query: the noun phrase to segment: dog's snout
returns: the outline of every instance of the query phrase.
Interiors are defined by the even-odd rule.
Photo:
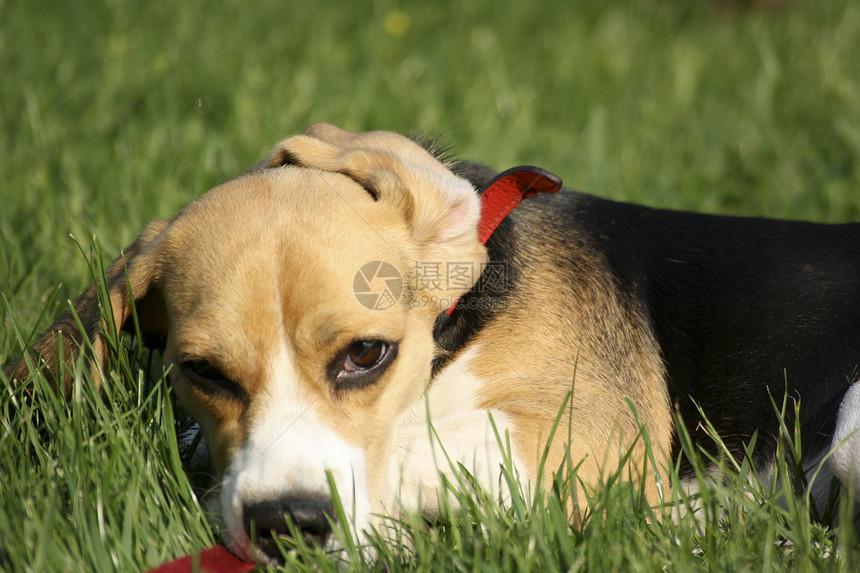
[[[245,528],[251,538],[265,553],[276,559],[280,559],[280,553],[274,541],[276,537],[291,538],[292,533],[288,524],[288,519],[292,524],[295,532],[302,535],[305,541],[310,543],[323,544],[332,532],[331,524],[334,514],[333,504],[330,498],[321,496],[288,496],[284,497],[247,504],[243,507]]]

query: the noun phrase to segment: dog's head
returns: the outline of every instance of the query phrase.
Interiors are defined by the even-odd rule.
[[[120,327],[130,321],[133,299],[142,331],[165,337],[164,361],[182,404],[200,421],[222,479],[221,510],[232,549],[245,558],[269,559],[270,531],[286,534],[285,514],[300,532],[325,541],[333,513],[329,476],[336,486],[346,512],[360,529],[386,504],[386,473],[396,418],[424,392],[434,355],[433,326],[436,317],[473,285],[468,281],[447,281],[446,270],[452,264],[480,267],[486,256],[475,231],[481,208],[475,189],[410,139],[388,132],[353,134],[328,125],[317,125],[281,143],[258,167],[212,190],[168,220],[152,223],[106,273],[115,324]],[[56,332],[63,331],[67,358],[77,356],[78,329],[68,313],[33,347],[49,369],[56,371]],[[74,303],[94,348],[96,365],[105,361],[95,285]],[[21,361],[7,370],[9,375],[26,378]]]

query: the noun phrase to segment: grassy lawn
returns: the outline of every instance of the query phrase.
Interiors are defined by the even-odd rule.
[[[287,3],[278,1],[198,3],[75,0],[61,7],[46,0],[0,2],[0,363],[15,357],[91,281],[90,253],[96,246],[109,261],[153,219],[169,216],[210,187],[254,164],[275,142],[318,120],[355,130],[377,129],[442,134],[460,156],[501,168],[529,162],[557,172],[569,186],[610,198],[683,209],[835,222],[860,220],[860,6],[852,0],[800,1],[775,10],[721,11],[704,1],[632,0],[625,2],[480,0],[415,3],[393,0]],[[93,399],[84,383],[79,399],[67,405],[43,395],[35,408],[8,390],[0,398],[0,571],[136,571],[217,542],[183,471],[168,390],[158,384],[152,392],[130,357],[121,352],[107,384],[110,400]],[[721,571],[856,570],[860,557],[854,537],[812,523],[802,490],[791,474],[795,435],[788,430],[783,481],[764,484],[747,479],[749,467],[726,467],[726,487],[708,486],[702,496],[702,518],[658,521],[650,510],[622,483],[595,493],[595,514],[581,529],[568,529],[557,497],[528,494],[506,509],[476,492],[447,524],[428,529],[419,523],[403,526],[412,550],[382,544],[375,560],[355,553],[346,566],[360,570]],[[291,569],[334,570],[341,564],[309,551]]]

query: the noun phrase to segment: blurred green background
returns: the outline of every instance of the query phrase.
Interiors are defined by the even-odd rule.
[[[295,2],[226,0],[218,3],[72,0],[60,5],[48,0],[0,1],[0,287],[29,326],[60,282],[60,301],[82,288],[89,276],[71,234],[87,247],[95,234],[112,257],[152,219],[167,216],[212,186],[238,173],[262,157],[275,142],[319,120],[354,130],[383,129],[441,134],[460,156],[501,168],[528,162],[556,171],[569,186],[614,199],[711,212],[837,221],[860,220],[860,57],[860,6],[850,0],[794,1],[771,7],[721,9],[722,4],[688,0],[560,1],[469,0],[420,3],[391,0]]]

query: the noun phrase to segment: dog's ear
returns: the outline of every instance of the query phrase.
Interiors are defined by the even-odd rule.
[[[3,367],[3,373],[13,384],[25,382],[29,376],[28,355],[34,368],[42,372],[58,389],[62,384],[67,398],[72,390],[74,367],[83,351],[87,357],[94,382],[98,383],[97,369],[105,367],[109,355],[104,332],[131,326],[132,300],[136,303],[141,331],[166,335],[166,312],[156,285],[158,259],[156,244],[168,221],[157,221],[150,224],[138,238],[105,270],[104,281],[98,281],[85,290],[57,320],[32,346],[31,352]],[[107,323],[112,317],[113,325]]]
[[[415,255],[417,266],[424,264],[435,273],[444,272],[450,263],[473,265],[475,281],[486,259],[486,250],[478,240],[477,227],[480,216],[481,202],[477,192],[469,182],[455,175],[421,146],[406,137],[390,132],[352,133],[327,124],[314,124],[302,134],[282,141],[262,165],[270,168],[286,165],[292,165],[344,174],[359,183],[378,201],[399,210],[409,226],[418,251]],[[419,277],[413,284],[433,284],[435,298],[451,303],[471,288],[471,283],[444,284],[440,290],[438,276],[429,282]]]
[[[293,155],[288,144],[295,138],[290,138],[279,143],[269,155],[254,166],[251,170],[255,170],[280,167],[290,165],[313,167],[306,161],[311,158],[298,158]],[[310,126],[304,130],[303,136],[307,136],[342,147],[348,147],[356,136],[365,134],[358,134],[344,130],[330,124],[318,123]],[[340,172],[340,169],[326,169],[322,167],[317,167],[326,170]]]

